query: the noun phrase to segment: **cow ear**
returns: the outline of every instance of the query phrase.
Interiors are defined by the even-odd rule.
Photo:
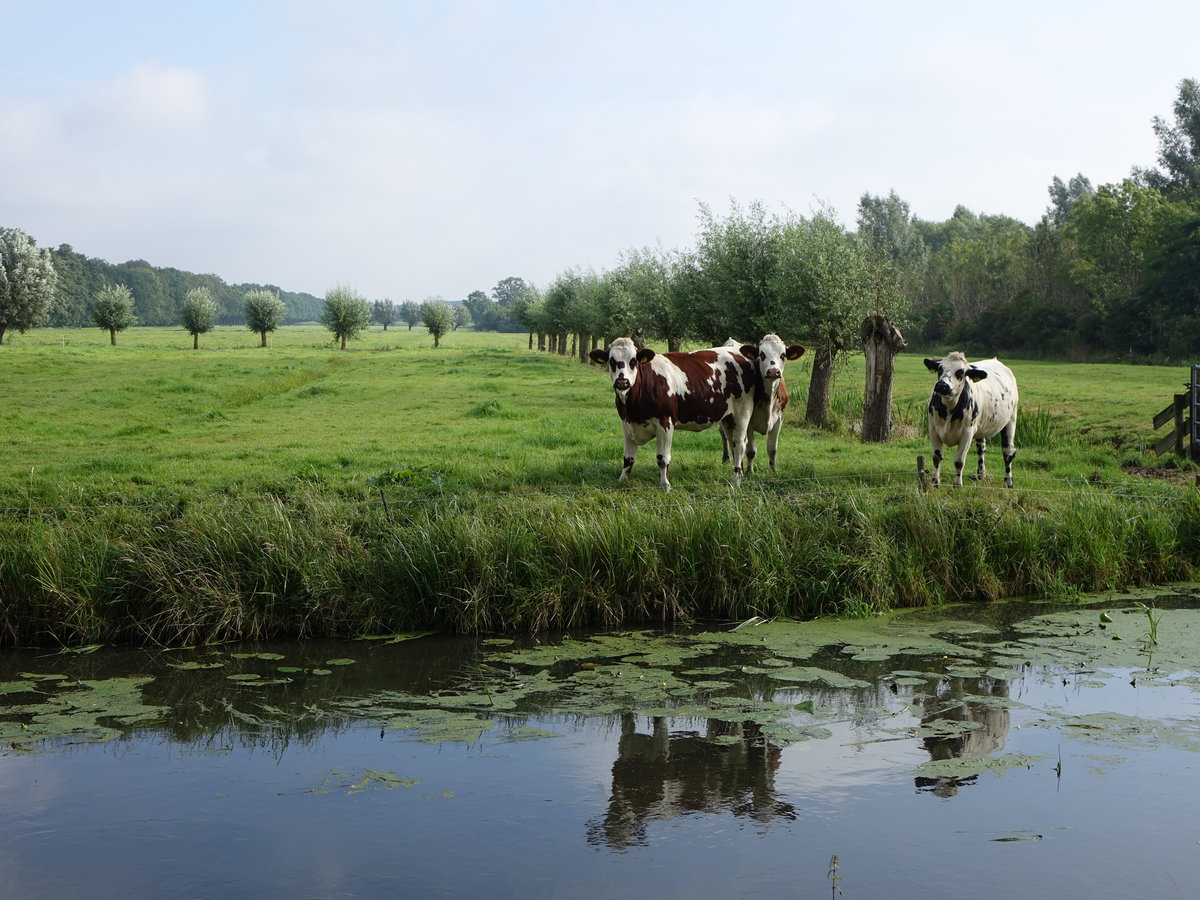
[[[758,347],[754,345],[744,344],[738,348],[737,352],[741,355],[747,358],[758,358]]]
[[[639,350],[635,357],[638,362],[643,363],[647,363],[655,357],[655,352],[649,348],[644,348]]]
[[[589,357],[593,363],[604,365],[608,362],[608,351],[600,348],[590,350]]]
[[[988,373],[984,370],[972,366],[967,369],[966,376],[973,382],[977,382],[986,378]]]
[[[924,360],[924,364],[929,371],[938,372],[939,370],[940,358],[933,358],[935,359],[926,358]]]
[[[804,355],[807,349],[802,345],[796,344],[788,347],[785,353],[785,357],[790,360],[798,359]]]

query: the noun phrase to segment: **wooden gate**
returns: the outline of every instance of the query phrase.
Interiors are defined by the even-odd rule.
[[[1172,403],[1157,414],[1152,421],[1155,431],[1170,423],[1172,429],[1156,441],[1153,449],[1156,455],[1171,452],[1200,461],[1200,365],[1192,365],[1190,381],[1186,384],[1187,392],[1174,395]]]

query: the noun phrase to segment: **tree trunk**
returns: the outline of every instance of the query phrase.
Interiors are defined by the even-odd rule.
[[[568,351],[567,338],[566,332],[559,335],[558,342],[558,351],[559,355],[567,355]]]
[[[589,352],[591,341],[590,335],[586,333],[581,333],[578,337],[578,358],[580,363],[585,364],[589,363]]]
[[[547,351],[546,340],[546,335],[541,332],[537,332],[537,349],[542,352]]]
[[[433,333],[435,343],[434,345],[436,349],[440,346],[440,333],[434,331],[434,335]]]
[[[0,345],[3,345],[3,340],[7,325],[0,323]]]
[[[890,439],[892,424],[892,407],[894,364],[895,356],[907,345],[901,333],[887,318],[881,315],[873,315],[864,320],[860,330],[866,361],[866,376],[862,432],[862,441],[884,442]]]
[[[110,345],[115,346],[117,342],[116,339],[116,329],[110,329]]]
[[[532,351],[534,347],[534,332],[529,331],[528,349]]]
[[[808,424],[824,426],[828,420],[829,410],[829,397],[834,361],[837,350],[833,345],[827,345],[816,348],[812,356],[812,367],[805,419]]]
[[[347,347],[347,339],[345,334],[340,335],[340,350],[345,351]]]
[[[261,347],[267,347],[267,331],[263,331],[261,334]]]
[[[198,351],[198,332],[193,333],[193,349]]]
[[[571,340],[570,355],[575,356],[577,351],[578,341],[579,343],[579,336],[577,332],[571,336]]]
[[[679,352],[681,348],[681,339],[677,336],[668,337],[668,352]]]

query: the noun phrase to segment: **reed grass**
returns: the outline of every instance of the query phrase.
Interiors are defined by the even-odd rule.
[[[241,638],[369,633],[429,628],[466,632],[574,628],[592,625],[827,614],[997,598],[1013,593],[1055,595],[1067,585],[1088,591],[1195,578],[1200,552],[1200,501],[1189,491],[1164,504],[1160,498],[1124,499],[1102,491],[1032,504],[1017,493],[993,490],[925,495],[912,488],[882,496],[800,495],[783,505],[768,492],[682,498],[589,492],[577,499],[543,498],[537,503],[514,498],[424,504],[390,520],[378,505],[356,504],[315,489],[288,499],[199,503],[173,516],[152,510],[89,521],[30,518],[4,521],[0,537],[1,633],[12,643],[124,641],[174,644]]]

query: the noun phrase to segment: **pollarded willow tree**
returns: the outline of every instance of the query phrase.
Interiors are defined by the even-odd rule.
[[[372,305],[372,314],[374,321],[382,325],[385,332],[387,331],[389,326],[398,320],[398,313],[396,305],[391,299],[383,299],[374,301]]]
[[[244,303],[244,314],[247,328],[261,336],[261,347],[267,347],[267,335],[278,328],[283,322],[287,313],[287,306],[274,291],[263,289],[246,292]]]
[[[327,293],[323,311],[320,318],[321,324],[331,331],[335,340],[340,341],[340,350],[346,350],[348,340],[357,338],[360,333],[369,328],[372,318],[371,304],[356,291],[347,286],[339,285]]]
[[[184,328],[193,338],[193,349],[198,350],[199,335],[210,331],[215,327],[218,311],[217,303],[211,291],[206,287],[197,287],[189,290],[180,309],[180,321]]]
[[[0,345],[8,328],[13,328],[22,333],[42,323],[46,318],[54,301],[57,276],[49,250],[39,249],[32,238],[18,229],[2,228],[0,232]]]
[[[843,353],[860,345],[860,330],[866,317],[880,314],[894,321],[908,308],[891,261],[874,247],[845,230],[827,209],[808,219],[794,216],[781,224],[778,263],[771,277],[771,303],[776,304],[774,318],[788,334],[797,334],[808,347],[812,367],[805,419],[810,424],[823,425],[828,421],[830,388],[835,365]]]
[[[92,318],[97,326],[108,331],[110,335],[110,344],[115,346],[117,342],[116,336],[118,332],[127,329],[138,322],[134,312],[134,300],[131,290],[125,284],[105,285],[97,294],[92,307]]]
[[[452,329],[454,319],[453,312],[448,304],[440,297],[433,297],[421,303],[421,319],[427,330],[434,337],[434,348],[439,347],[441,338]]]

